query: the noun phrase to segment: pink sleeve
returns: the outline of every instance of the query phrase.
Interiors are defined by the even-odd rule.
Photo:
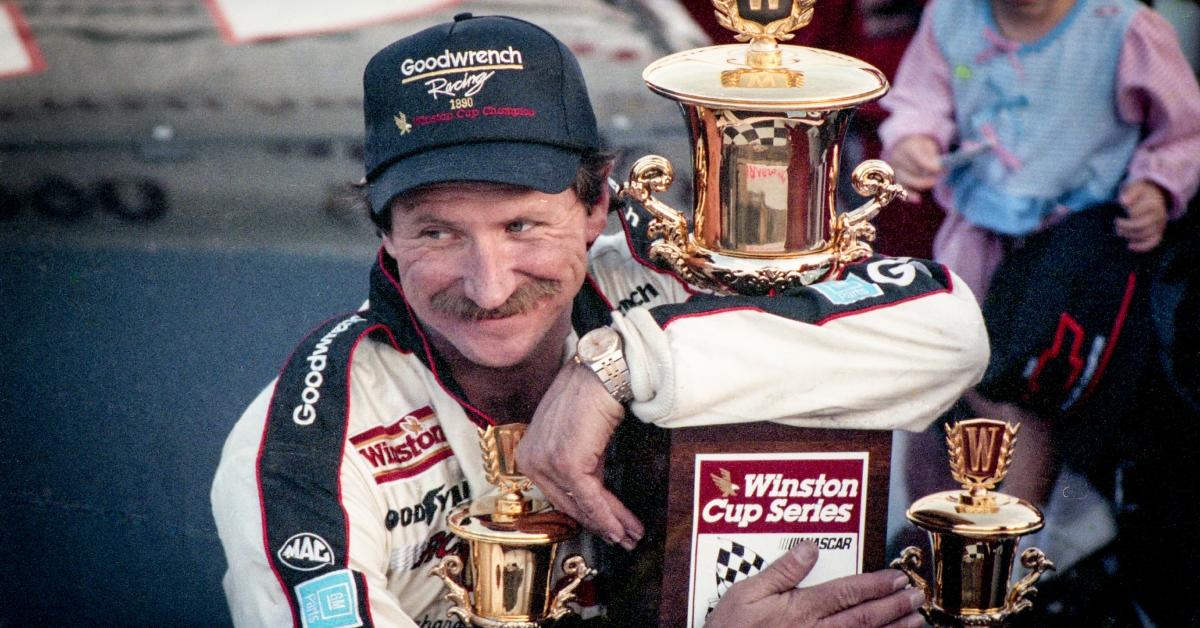
[[[1117,73],[1117,108],[1122,121],[1144,125],[1145,133],[1131,160],[1126,181],[1148,180],[1157,184],[1167,191],[1172,201],[1171,219],[1181,216],[1200,183],[1200,90],[1195,76],[1181,50],[1174,30],[1166,20],[1153,11],[1144,8],[1134,17],[1122,48]]]
[[[902,58],[890,91],[880,103],[891,115],[878,128],[885,155],[903,138],[914,135],[928,135],[938,142],[944,152],[956,135],[950,68],[934,39],[931,14],[937,2],[931,2],[926,8],[919,27]]]

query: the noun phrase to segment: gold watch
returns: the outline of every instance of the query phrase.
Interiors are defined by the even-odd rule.
[[[608,392],[620,403],[625,404],[633,400],[629,370],[623,351],[623,342],[621,336],[613,329],[605,326],[592,330],[580,338],[577,344],[577,350],[574,360],[592,369],[598,376]]]

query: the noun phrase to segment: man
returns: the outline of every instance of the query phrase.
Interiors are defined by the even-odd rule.
[[[250,406],[229,437],[213,487],[214,511],[229,565],[224,587],[238,625],[355,626],[447,626],[442,585],[428,570],[458,543],[445,529],[446,510],[487,490],[475,428],[509,421],[533,421],[518,453],[521,465],[550,499],[601,538],[630,550],[644,533],[641,520],[602,485],[604,447],[627,411],[661,427],[777,418],[817,426],[920,428],[977,380],[988,353],[977,308],[944,269],[915,261],[878,259],[850,271],[870,296],[851,302],[808,289],[780,298],[720,299],[704,296],[639,259],[621,237],[601,237],[609,204],[608,169],[579,67],[565,46],[536,26],[512,18],[461,16],[382,49],[368,64],[364,77],[368,198],[383,244],[372,274],[369,308],[328,321],[300,345],[281,374]],[[905,589],[900,572],[883,571],[796,590],[817,557],[813,547],[803,546],[729,591],[710,617],[712,626],[764,625],[765,617],[787,625],[917,625],[921,593]],[[626,218],[634,248],[646,245],[646,219],[635,206]],[[614,304],[633,295],[642,303],[614,311]]]

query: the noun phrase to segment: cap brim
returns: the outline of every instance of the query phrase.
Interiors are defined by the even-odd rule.
[[[552,194],[566,190],[575,178],[582,156],[578,151],[549,145],[517,142],[486,142],[438,147],[402,159],[390,165],[370,183],[369,198],[373,212],[379,213],[386,210],[397,196],[425,185],[453,181],[470,181],[508,184],[521,186]]]

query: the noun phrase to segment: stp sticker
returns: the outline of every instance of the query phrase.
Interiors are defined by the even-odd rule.
[[[729,586],[758,572],[799,543],[807,540],[818,547],[820,554],[815,567],[799,586],[810,586],[862,571],[868,462],[868,452],[809,452],[805,453],[697,454],[695,461],[694,506],[688,616],[688,626],[699,628]]]

